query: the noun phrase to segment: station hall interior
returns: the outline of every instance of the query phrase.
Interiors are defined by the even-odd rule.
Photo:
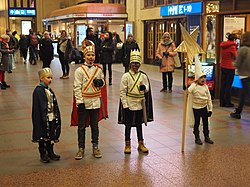
[[[31,118],[32,106],[32,94],[35,88],[39,83],[38,72],[42,67],[42,60],[37,60],[36,66],[29,63],[24,64],[22,57],[18,54],[18,61],[11,73],[5,72],[5,80],[11,87],[0,91],[0,186],[85,186],[89,187],[100,186],[150,186],[162,187],[183,186],[221,186],[225,187],[238,186],[250,186],[249,162],[250,146],[250,94],[247,95],[244,108],[240,119],[231,118],[230,114],[235,108],[221,107],[219,102],[220,90],[220,59],[220,43],[227,40],[228,33],[236,34],[238,47],[240,48],[242,34],[250,30],[250,1],[238,0],[115,0],[0,0],[0,35],[5,34],[7,28],[20,34],[28,35],[31,28],[36,34],[48,31],[53,42],[55,56],[50,65],[53,75],[53,80],[50,86],[56,94],[62,117],[62,128],[60,142],[54,146],[56,153],[61,154],[61,160],[48,163],[40,163],[37,144],[32,142],[32,122]],[[112,85],[106,85],[108,104],[108,118],[99,122],[100,136],[99,146],[102,153],[102,159],[93,158],[91,144],[91,132],[89,127],[86,131],[86,147],[83,159],[75,160],[75,154],[78,150],[77,137],[77,127],[71,127],[70,122],[72,109],[74,76],[75,70],[82,64],[70,63],[69,79],[60,79],[62,74],[61,67],[57,52],[58,39],[62,30],[66,31],[74,47],[82,51],[82,42],[86,36],[86,30],[91,27],[98,37],[106,31],[119,34],[122,42],[126,42],[128,35],[132,34],[139,46],[142,60],[140,69],[147,73],[151,85],[153,104],[154,120],[143,126],[144,142],[149,150],[148,154],[141,153],[137,149],[138,144],[136,130],[132,128],[131,142],[132,148],[131,154],[124,154],[124,125],[118,124],[118,118],[120,87],[121,79],[124,73],[123,63],[113,63],[113,80]],[[164,33],[168,31],[177,48],[183,41],[181,29],[182,25],[190,33],[198,28],[199,32],[196,42],[206,52],[198,56],[205,72],[213,104],[213,112],[209,126],[210,136],[214,144],[197,145],[194,141],[193,129],[188,126],[183,126],[185,94],[183,89],[186,80],[192,80],[191,76],[194,71],[194,64],[187,66],[189,72],[185,74],[184,64],[186,57],[185,53],[177,53],[182,66],[173,71],[173,87],[172,92],[160,92],[162,85],[162,77],[155,59],[158,45]],[[239,94],[242,86],[236,73],[232,89],[232,101],[236,107],[239,101]],[[200,137],[204,143],[203,133]]]

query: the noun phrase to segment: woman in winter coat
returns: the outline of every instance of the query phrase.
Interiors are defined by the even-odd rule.
[[[63,75],[59,78],[62,79],[69,79],[69,57],[70,51],[72,47],[72,44],[70,40],[67,36],[67,32],[64,30],[61,31],[61,36],[58,41],[58,44],[57,51],[59,55],[59,59],[61,64]]]
[[[123,65],[125,69],[125,73],[129,71],[130,58],[130,54],[131,50],[138,50],[140,51],[139,47],[135,40],[133,35],[132,34],[128,34],[128,36],[126,42],[123,44],[122,49],[122,57]]]
[[[7,85],[5,81],[5,71],[8,71],[9,69],[9,54],[13,54],[14,53],[14,49],[9,49],[9,47],[8,43],[10,39],[10,37],[6,34],[2,34],[0,40],[0,51],[1,55],[0,68],[0,89],[5,90],[5,89],[10,87],[10,85]]]
[[[162,92],[167,92],[167,88],[168,88],[170,93],[172,92],[173,76],[174,68],[174,61],[173,57],[177,55],[177,53],[173,51],[177,48],[176,47],[173,40],[171,38],[169,33],[167,32],[166,31],[163,35],[161,40],[158,46],[156,53],[156,58],[158,58],[162,60],[162,62],[160,68],[160,72],[162,72],[162,74],[163,88],[159,91]],[[168,76],[168,81],[167,79]]]
[[[112,85],[112,57],[114,53],[114,47],[112,39],[112,35],[111,32],[106,32],[104,38],[105,36],[105,40],[101,43],[100,48],[100,61],[103,66],[103,71],[105,79],[106,77],[106,65],[108,65],[109,81],[109,85]]]
[[[50,38],[49,32],[45,31],[44,33],[44,37],[40,40],[39,45],[40,43],[40,57],[43,62],[43,67],[41,68],[46,68],[46,67],[50,68],[51,61],[53,60],[54,56],[54,49],[52,44],[52,40]]]

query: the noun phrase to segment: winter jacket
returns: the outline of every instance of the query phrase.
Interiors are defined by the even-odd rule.
[[[112,57],[112,56],[114,53],[114,46],[112,40],[112,39],[108,40],[105,40],[101,43],[100,48],[100,63],[103,64],[109,64],[113,62]]]
[[[236,57],[236,52],[237,54],[236,50],[237,44],[235,42],[228,40],[229,41],[224,41],[220,44],[221,50],[221,61],[220,66],[221,68],[230,69],[235,69],[237,68],[233,65],[233,61]]]
[[[0,52],[2,55],[1,61],[0,64],[0,71],[8,71],[9,69],[9,54],[12,53],[13,55],[13,52],[9,50],[9,48],[8,43],[1,38],[0,39]]]
[[[250,77],[250,47],[244,46],[240,48],[239,48],[237,52],[237,56],[235,61],[234,64],[236,67],[238,71],[239,76],[246,76]]]
[[[43,38],[42,40],[41,38],[39,45],[40,43],[40,57],[42,61],[49,61],[53,60],[54,56],[54,49],[52,44],[52,40],[48,38]]]
[[[174,42],[173,42],[170,44],[166,46],[167,45],[162,44],[162,42],[161,41],[158,45],[157,51],[156,52],[156,56],[160,59],[162,59],[162,63],[160,68],[160,72],[173,72],[174,70],[174,61],[173,57],[177,55],[177,52],[174,52],[175,48],[176,49],[175,43],[174,45]],[[167,57],[164,55],[162,54],[165,52],[169,52],[169,56]]]

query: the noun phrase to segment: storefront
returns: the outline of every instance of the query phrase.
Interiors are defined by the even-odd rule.
[[[126,32],[126,25],[127,15],[125,5],[113,4],[86,3],[82,4],[54,11],[47,16],[43,21],[45,29],[51,32],[53,39],[57,39],[60,34],[60,30],[66,30],[69,36],[74,42],[75,47],[81,47],[81,42],[86,36],[86,31],[87,27],[92,27],[95,33],[99,35],[101,32],[106,31],[114,32],[118,33],[123,41],[125,40]]]
[[[159,43],[164,32],[170,32],[171,38],[175,41],[176,47],[182,42],[180,27],[179,23],[185,26],[189,32],[198,26],[202,28],[201,22],[202,18],[202,13],[203,7],[202,2],[192,2],[190,3],[186,3],[174,5],[164,6],[160,7],[160,15],[162,19],[144,21],[145,35],[144,37],[146,42],[145,41],[144,55],[145,63],[150,64],[154,64],[155,55],[158,44]],[[198,40],[199,43],[201,44],[202,29],[200,29],[200,34]]]

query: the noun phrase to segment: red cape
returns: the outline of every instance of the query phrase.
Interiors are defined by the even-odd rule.
[[[101,102],[101,105],[100,110],[99,117],[98,121],[102,121],[100,120],[108,118],[107,101],[107,95],[106,84],[105,82],[105,87],[104,85],[101,89],[101,95],[102,101],[104,106],[103,107]],[[77,111],[76,102],[75,96],[73,96],[73,107],[71,115],[71,122],[70,126],[78,126],[78,115]],[[90,121],[88,118],[87,123],[88,127],[90,125]],[[103,113],[103,109],[101,108],[104,108],[105,114]]]

